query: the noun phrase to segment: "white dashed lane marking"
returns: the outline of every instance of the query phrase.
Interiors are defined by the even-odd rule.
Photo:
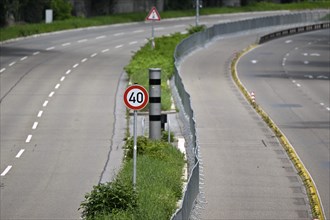
[[[11,170],[12,166],[10,165],[6,167],[6,169],[2,172],[0,176],[4,176]]]
[[[31,133],[30,135],[28,135],[25,142],[28,143],[31,141],[32,137]]]
[[[100,36],[99,36],[94,39],[102,39],[107,37],[104,35]]]
[[[52,97],[55,93],[53,90],[49,95],[48,97]]]
[[[50,47],[46,48],[47,52],[48,51],[55,49],[55,47]]]
[[[16,158],[20,158],[21,157],[25,150],[26,149],[21,149],[17,154],[15,157]]]
[[[4,72],[6,69],[7,68],[2,68],[0,71],[0,73]]]
[[[10,67],[16,64],[16,62],[13,62],[9,64]]]
[[[23,61],[27,59],[29,57],[25,56],[23,57],[19,60]]]
[[[47,106],[49,101],[47,99],[45,102],[44,100],[43,107],[46,107]]]
[[[38,113],[37,117],[40,118],[42,116],[43,112],[43,111],[40,110]]]
[[[89,41],[87,39],[84,39],[76,41],[79,43],[83,43]]]
[[[38,124],[38,122],[34,122],[33,126],[32,127],[33,131],[34,130],[37,128]]]
[[[112,36],[121,36],[125,34],[122,32],[121,33],[117,33]]]

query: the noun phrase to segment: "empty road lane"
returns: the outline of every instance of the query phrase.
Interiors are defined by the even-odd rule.
[[[266,111],[287,137],[297,152],[302,161],[310,173],[316,184],[325,210],[326,217],[330,219],[330,199],[329,195],[330,175],[330,79],[330,34],[329,30],[318,31],[281,38],[262,45],[249,52],[241,58],[238,64],[238,71],[239,77],[248,90],[255,93],[256,97],[256,102]]]

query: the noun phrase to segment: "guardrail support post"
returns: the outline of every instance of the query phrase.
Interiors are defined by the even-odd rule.
[[[150,68],[149,71],[149,138],[155,140],[160,140],[161,138],[161,69],[159,68]]]

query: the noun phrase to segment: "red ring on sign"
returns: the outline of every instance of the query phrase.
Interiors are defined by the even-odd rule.
[[[124,102],[127,108],[131,109],[132,110],[140,110],[142,109],[148,104],[149,98],[148,92],[143,86],[139,85],[132,85],[127,88],[124,93]],[[129,92],[134,89],[137,89],[141,91],[144,95],[144,99],[142,103],[140,105],[136,106],[131,105],[129,101],[129,97],[127,97]]]

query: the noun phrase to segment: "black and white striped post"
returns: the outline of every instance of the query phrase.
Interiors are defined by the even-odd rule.
[[[159,68],[150,68],[149,71],[149,138],[155,140],[160,140],[161,138],[161,69]]]

